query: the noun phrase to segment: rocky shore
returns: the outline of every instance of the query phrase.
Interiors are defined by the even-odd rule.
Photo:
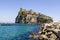
[[[50,23],[45,23],[40,27],[40,31],[38,33],[34,33],[30,35],[29,34],[29,38],[32,38],[42,40],[60,40],[60,23],[58,22],[54,22]]]

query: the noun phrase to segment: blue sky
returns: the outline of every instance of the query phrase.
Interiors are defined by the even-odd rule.
[[[46,15],[50,16],[55,20],[56,20],[60,19],[60,0],[0,0],[0,22],[6,22],[10,23],[11,22],[15,22],[15,17],[17,16],[18,12],[20,9],[21,8],[27,9],[27,10],[31,9],[37,12],[40,12]]]

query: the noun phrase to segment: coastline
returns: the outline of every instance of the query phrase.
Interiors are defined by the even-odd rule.
[[[39,32],[37,33],[38,34],[34,33],[31,35],[28,36],[31,38],[42,40],[60,40],[60,23],[58,22],[53,22],[51,23],[44,23],[40,28]]]

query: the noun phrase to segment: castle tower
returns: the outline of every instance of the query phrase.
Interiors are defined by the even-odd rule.
[[[29,14],[33,14],[34,13],[33,10],[30,9],[29,12]]]

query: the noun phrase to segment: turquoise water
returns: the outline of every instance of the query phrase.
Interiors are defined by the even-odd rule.
[[[28,36],[33,33],[37,33],[39,30],[39,26],[41,25],[33,24],[12,24],[14,25],[9,26],[11,25],[5,26],[7,25],[1,26],[0,27],[0,40],[32,40],[34,39],[29,39]]]

